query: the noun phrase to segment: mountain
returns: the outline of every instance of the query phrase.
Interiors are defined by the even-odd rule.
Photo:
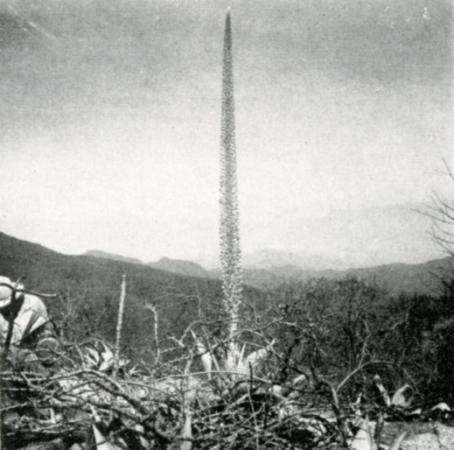
[[[333,269],[339,269],[368,267],[398,262],[410,264],[427,261],[441,256],[439,249],[435,245],[428,232],[432,224],[430,218],[418,212],[425,207],[421,204],[411,203],[335,211],[324,218],[313,220],[311,226],[312,234],[308,235],[318,254],[333,256],[344,263],[342,267],[336,266],[327,267]]]
[[[38,244],[18,239],[0,232],[0,274],[8,276],[14,279],[23,277],[25,284],[35,289],[64,292],[69,289],[82,290],[105,287],[107,291],[114,291],[117,298],[122,274],[126,275],[128,283],[128,290],[131,295],[141,292],[142,297],[152,300],[162,289],[166,289],[170,286],[177,287],[184,291],[192,291],[195,284],[200,288],[220,290],[220,281],[207,278],[184,276],[142,264],[136,264],[138,260],[100,252],[82,255],[67,255],[56,252]]]
[[[338,268],[347,267],[345,262],[340,259],[326,255],[301,252],[294,252],[268,249],[265,249],[245,254],[243,258],[243,264],[246,268],[269,269],[278,267],[297,268],[304,270],[321,270],[329,268]]]
[[[159,336],[163,344],[168,341],[169,336],[178,336],[191,323],[200,318],[207,323],[217,323],[223,319],[222,286],[218,273],[210,273],[208,277],[183,275],[172,272],[185,270],[198,275],[207,273],[204,269],[187,261],[175,261],[164,258],[156,263],[160,268],[108,258],[90,255],[65,255],[48,249],[40,245],[22,240],[0,233],[0,274],[15,279],[21,278],[27,288],[41,292],[58,293],[57,298],[45,300],[51,316],[64,332],[66,339],[79,342],[90,337],[102,336],[112,343],[114,339],[122,274],[126,275],[126,300],[122,341],[122,354],[130,359],[149,361],[153,359],[155,344],[153,339],[154,317],[147,308],[147,304],[152,303],[158,312]],[[360,269],[309,271],[290,265],[265,269],[246,269],[244,275],[245,284],[244,291],[248,303],[253,303],[256,310],[261,310],[274,301],[262,287],[275,287],[284,282],[299,282],[316,277],[323,277],[335,280],[350,276],[374,282],[396,295],[402,292],[424,294],[438,294],[441,284],[438,276],[452,276],[453,258],[445,258],[418,264],[393,264]]]
[[[123,255],[114,254],[106,252],[99,250],[90,250],[85,252],[85,255],[100,258],[108,259],[116,261],[126,262],[128,263],[142,265],[143,263],[142,261],[136,258],[121,256]]]
[[[362,280],[375,283],[395,295],[402,293],[419,294],[439,294],[442,287],[442,280],[446,280],[454,275],[454,260],[451,256],[417,264],[406,264],[400,263],[383,265],[364,268],[357,268],[342,270],[305,270],[293,265],[288,265],[277,267],[271,267],[267,269],[255,268],[245,268],[243,279],[246,284],[260,288],[268,288],[277,286],[284,283],[293,282],[303,282],[313,278],[323,278],[338,280],[347,277],[355,277]]]
[[[311,218],[300,216],[298,210],[288,221],[275,223],[286,232],[274,241],[272,236],[261,237],[261,249],[265,241],[270,246],[274,244],[277,249],[273,248],[243,253],[243,267],[262,269],[287,265],[297,266],[304,270],[323,270],[327,269],[340,270],[355,268],[369,267],[397,262],[410,264],[422,262],[441,257],[440,249],[435,245],[428,232],[432,224],[430,218],[418,212],[424,209],[424,204],[410,203],[363,208],[335,210],[325,215]],[[289,251],[278,249],[291,249]]]
[[[107,327],[103,334],[113,335],[121,275],[126,273],[129,308],[132,315],[128,323],[132,330],[149,329],[150,316],[143,314],[143,304],[150,301],[162,306],[162,317],[169,321],[161,330],[170,329],[174,324],[170,323],[178,311],[193,314],[184,309],[192,306],[175,292],[183,293],[183,298],[201,297],[208,307],[219,310],[222,291],[219,271],[208,271],[198,264],[187,261],[164,258],[150,265],[141,264],[139,260],[97,251],[82,255],[65,255],[48,249],[40,245],[17,239],[0,232],[0,274],[16,278],[23,277],[26,285],[37,290],[59,293],[82,304],[95,315],[102,312]],[[271,260],[268,268],[245,268],[244,273],[245,290],[249,296],[259,299],[264,297],[256,288],[274,287],[286,282],[300,282],[313,278],[322,277],[335,280],[350,276],[374,282],[395,294],[402,292],[424,294],[438,293],[441,285],[440,277],[449,278],[453,272],[453,258],[441,258],[418,264],[389,264],[372,267],[341,270],[310,270],[294,265],[271,266]],[[51,302],[50,307],[61,315],[61,303]]]
[[[442,280],[448,280],[453,278],[454,270],[454,260],[451,256],[417,264],[391,264],[374,267],[358,269],[351,269],[346,271],[335,273],[335,276],[340,278],[346,276],[352,275],[368,281],[373,281],[394,294],[405,292],[415,294],[439,294],[442,287]]]
[[[275,250],[262,250],[244,255],[244,261],[243,280],[245,285],[260,289],[272,288],[288,282],[303,282],[315,278],[324,278],[336,280],[351,276],[367,281],[376,283],[393,294],[398,294],[402,292],[413,294],[435,294],[439,292],[441,286],[440,277],[447,278],[454,267],[452,258],[440,258],[417,264],[394,263],[360,268],[352,268],[346,267],[346,263],[320,255],[306,255],[301,253]],[[156,262],[150,262],[144,266],[189,277],[222,279],[220,269],[212,270],[207,270],[199,264],[191,261],[164,257]],[[97,250],[91,250],[84,254],[88,256],[139,265],[144,265],[139,259],[127,257]]]
[[[126,275],[126,299],[123,336],[122,341],[126,357],[148,358],[154,345],[151,330],[154,325],[153,316],[146,308],[146,304],[151,302],[159,311],[159,333],[163,340],[173,335],[179,336],[182,330],[197,318],[200,312],[208,320],[218,320],[223,310],[221,303],[222,289],[220,280],[185,276],[143,265],[101,257],[86,255],[65,255],[48,249],[38,244],[25,241],[0,233],[0,274],[15,279],[21,278],[27,288],[41,292],[58,293],[58,298],[46,300],[51,316],[66,324],[69,333],[77,340],[89,336],[104,336],[113,343],[122,275]],[[258,290],[246,289],[251,298],[258,298],[261,294]]]
[[[200,265],[194,262],[186,260],[174,259],[166,257],[163,257],[156,262],[147,263],[146,266],[161,270],[191,277],[202,277],[211,278],[212,276],[209,271],[208,271]],[[106,252],[99,250],[88,250],[84,255],[100,258],[140,265],[144,265],[144,263],[139,259]]]
[[[200,265],[191,261],[175,259],[164,257],[156,262],[151,262],[146,265],[154,268],[163,270],[174,273],[188,276],[199,277],[211,277],[211,273]]]

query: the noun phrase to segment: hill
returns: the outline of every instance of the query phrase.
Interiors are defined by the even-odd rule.
[[[347,270],[336,274],[337,277],[343,277],[347,275],[353,275],[365,280],[374,281],[384,288],[393,293],[407,292],[413,294],[439,294],[442,287],[442,281],[452,277],[454,265],[454,261],[452,257],[446,257],[418,264],[391,264],[368,268]]]
[[[440,278],[449,277],[454,265],[452,258],[447,257],[416,264],[393,263],[361,268],[343,268],[345,264],[333,259],[327,259],[321,256],[268,250],[264,250],[245,255],[243,280],[246,285],[261,289],[273,288],[281,284],[286,283],[306,281],[313,278],[326,278],[332,280],[337,280],[352,276],[362,280],[376,283],[393,294],[398,294],[402,292],[412,294],[438,294],[441,287]],[[148,263],[149,267],[173,273],[191,277],[212,278],[221,278],[220,270],[207,270],[199,264],[191,261],[163,257],[159,261]],[[137,264],[143,264],[140,260],[97,250],[86,252],[86,255]],[[336,269],[326,269],[327,266],[340,268]]]
[[[163,257],[159,261],[155,262],[151,262],[146,265],[158,269],[165,270],[170,272],[179,274],[184,275],[196,277],[211,277],[211,273],[200,265],[194,262],[185,260],[174,259]]]
[[[151,267],[87,255],[66,255],[55,252],[37,244],[17,239],[0,232],[0,274],[16,279],[22,277],[26,286],[37,291],[59,293],[58,299],[46,300],[51,314],[67,325],[72,335],[76,338],[101,335],[112,341],[115,334],[115,328],[122,273],[127,276],[127,297],[124,322],[124,351],[126,355],[142,358],[147,358],[152,349],[153,315],[144,306],[151,301],[157,308],[159,315],[160,335],[163,341],[167,339],[173,334],[180,334],[188,324],[202,314],[202,319],[209,320],[222,316],[222,308],[220,302],[222,291],[220,280],[183,276]],[[260,292],[250,288],[245,294],[250,298],[260,297]]]
[[[86,252],[85,251],[85,255],[99,258],[110,259],[116,261],[120,261],[129,263],[134,264],[139,264],[139,265],[143,264],[143,262],[137,258],[127,257],[121,255],[115,254],[110,253],[99,250],[90,250]]]
[[[365,281],[374,282],[392,294],[408,293],[413,294],[439,294],[442,286],[441,279],[446,279],[453,275],[454,261],[450,256],[417,264],[389,264],[365,268],[360,268],[341,270],[305,270],[294,265],[276,266],[265,269],[248,267],[244,271],[244,282],[252,286],[263,288],[274,287],[282,283],[306,281],[312,278],[325,278],[333,280],[337,280],[352,276]]]
[[[85,255],[100,258],[140,265],[145,265],[149,267],[191,277],[200,277],[211,278],[212,274],[200,265],[192,261],[168,258],[169,257],[163,257],[156,262],[150,262],[146,264],[139,259],[111,253],[99,250],[90,250],[85,253]]]
[[[264,249],[245,254],[243,258],[244,266],[248,268],[271,269],[286,267],[290,269],[292,267],[304,270],[323,270],[327,268],[346,268],[345,262],[334,257],[322,254],[299,252],[294,252],[268,249]]]
[[[192,321],[198,318],[208,321],[223,319],[222,288],[218,273],[210,273],[208,277],[183,275],[155,267],[129,262],[127,257],[121,260],[89,255],[65,255],[48,249],[38,244],[25,241],[0,233],[0,274],[16,279],[22,276],[26,285],[34,290],[59,293],[58,299],[47,301],[51,314],[69,329],[71,336],[78,339],[85,336],[101,335],[112,341],[114,337],[121,277],[124,273],[127,278],[127,297],[124,325],[123,352],[128,356],[147,359],[153,351],[152,329],[154,325],[153,316],[145,307],[150,301],[157,308],[159,315],[159,333],[163,343],[172,335],[178,334]],[[404,264],[393,264],[361,269],[321,271],[306,271],[291,265],[266,269],[246,269],[244,274],[245,286],[244,290],[247,301],[261,306],[273,300],[262,289],[279,286],[282,282],[303,281],[310,278],[321,277],[336,280],[352,275],[365,280],[374,281],[396,295],[401,292],[438,294],[440,286],[439,277],[452,273],[452,258],[444,258],[414,265]],[[178,270],[189,269],[193,275],[205,274],[205,270],[198,265],[179,261]],[[161,261],[161,268],[175,269],[174,261]]]

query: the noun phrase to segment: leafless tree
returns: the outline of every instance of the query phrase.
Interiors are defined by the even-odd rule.
[[[449,256],[454,256],[454,197],[449,198],[438,193],[434,193],[430,202],[427,206],[420,211],[423,214],[432,220],[431,235],[435,243],[441,247]],[[454,182],[454,173],[446,160],[443,160],[446,175],[453,184]]]

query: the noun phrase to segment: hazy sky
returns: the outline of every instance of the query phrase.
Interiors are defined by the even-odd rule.
[[[440,175],[442,157],[452,159],[452,105],[451,8],[449,0],[245,0],[229,2],[216,0],[3,0],[0,4],[0,230],[68,253],[79,253],[93,247],[154,261],[163,255],[184,258],[210,257],[217,254],[219,150],[222,38],[226,5],[232,3],[240,213],[243,246],[246,251],[268,247],[311,252],[327,250],[331,243],[312,248],[305,223],[340,210],[426,202],[432,190],[443,190],[446,179]]]

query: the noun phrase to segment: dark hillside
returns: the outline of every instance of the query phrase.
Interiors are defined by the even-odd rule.
[[[184,276],[145,266],[85,255],[77,256],[64,255],[50,250],[40,245],[20,240],[0,232],[0,274],[9,276],[13,279],[23,277],[25,285],[31,289],[47,292],[59,293],[59,299],[47,300],[50,312],[68,327],[76,339],[95,334],[104,336],[112,342],[114,337],[121,277],[124,273],[127,278],[127,297],[124,327],[124,350],[130,355],[147,357],[152,345],[153,315],[143,306],[150,301],[157,307],[160,319],[160,337],[163,342],[172,334],[180,334],[189,323],[200,315],[205,321],[222,318],[221,297],[221,282],[217,280]],[[254,301],[263,297],[259,290],[246,289],[246,298]]]
[[[153,314],[144,307],[149,302],[156,306],[159,316],[159,333],[162,346],[168,345],[170,336],[180,334],[190,322],[198,318],[210,321],[223,319],[223,309],[221,303],[221,283],[218,279],[185,276],[143,265],[85,255],[73,256],[57,253],[40,245],[20,240],[0,232],[0,274],[16,279],[22,276],[27,287],[38,291],[59,293],[59,298],[46,301],[52,314],[67,332],[67,338],[78,340],[84,337],[100,335],[113,342],[115,333],[121,278],[123,272],[127,277],[127,298],[124,323],[123,350],[129,356],[148,358],[153,351]],[[286,278],[286,269],[276,270],[261,270],[253,281],[258,286],[280,286],[282,280],[288,287],[314,277],[323,277],[336,281],[351,275],[387,288],[392,293],[406,292],[411,293],[435,293],[440,283],[437,277],[448,274],[451,263],[449,257],[417,265],[400,264],[348,271],[317,271],[301,274],[292,267]],[[268,293],[256,288],[245,287],[245,296],[247,301],[263,307],[280,300],[276,292]],[[254,278],[246,271],[246,283]]]
[[[48,249],[38,244],[20,240],[0,232],[0,272],[13,278],[24,277],[27,285],[44,290],[59,291],[69,288],[73,289],[102,287],[118,289],[122,274],[125,273],[128,279],[129,291],[133,291],[149,297],[151,301],[161,289],[171,286],[182,289],[193,287],[194,283],[198,282],[198,288],[203,290],[207,289],[211,291],[221,284],[216,281],[195,279],[184,277],[161,270],[126,262],[86,255],[65,255]]]

